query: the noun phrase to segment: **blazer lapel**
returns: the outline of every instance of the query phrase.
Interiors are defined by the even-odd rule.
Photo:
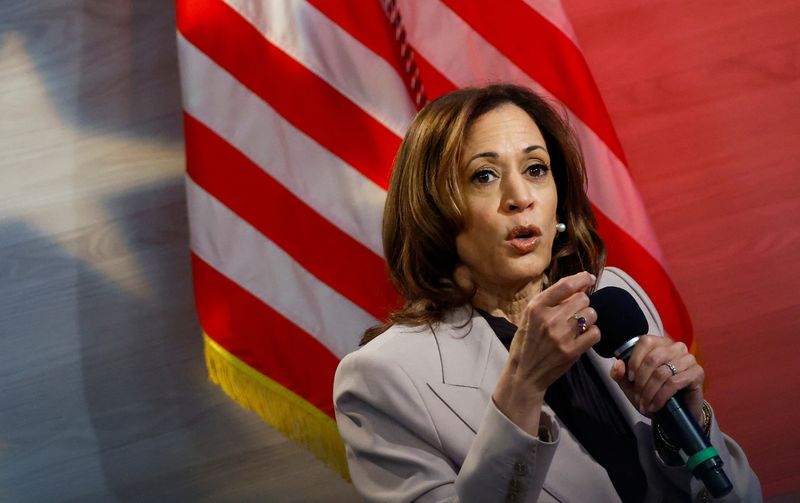
[[[434,326],[433,330],[439,352],[441,365],[441,381],[426,382],[429,388],[473,433],[477,431],[494,388],[498,380],[508,353],[484,319],[470,308],[462,308],[455,311],[440,323]]]
[[[467,307],[455,311],[433,329],[439,351],[441,367],[441,381],[427,381],[429,389],[457,416],[475,433],[478,428],[484,412],[501,372],[508,355],[507,351],[482,316]],[[591,348],[588,353],[591,361],[628,424],[633,425],[645,419],[630,404],[627,398],[619,387],[609,376],[613,360],[601,357]]]

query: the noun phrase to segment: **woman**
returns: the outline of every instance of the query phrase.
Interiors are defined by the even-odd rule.
[[[506,84],[457,91],[431,102],[414,120],[397,155],[385,207],[383,238],[390,274],[406,303],[385,325],[366,332],[363,347],[342,360],[336,374],[334,395],[337,423],[346,445],[351,476],[358,491],[369,501],[701,501],[707,497],[701,484],[681,465],[667,437],[651,425],[652,412],[661,408],[676,391],[682,390],[687,408],[707,430],[735,487],[725,501],[759,501],[761,489],[740,447],[722,434],[703,398],[703,370],[683,344],[666,338],[656,310],[642,289],[625,272],[603,266],[605,254],[585,192],[585,172],[579,148],[567,125],[542,99],[525,89]],[[609,284],[625,288],[636,298],[648,320],[650,334],[639,341],[628,365],[599,357],[591,348],[601,337],[587,293]]]

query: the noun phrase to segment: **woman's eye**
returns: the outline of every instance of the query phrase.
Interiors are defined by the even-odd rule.
[[[549,167],[543,164],[536,163],[529,166],[526,170],[527,174],[533,177],[537,178],[546,176],[549,169]]]
[[[479,170],[472,175],[472,180],[480,184],[486,184],[498,177],[490,170]]]

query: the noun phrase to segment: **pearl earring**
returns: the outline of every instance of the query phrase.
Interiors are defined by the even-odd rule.
[[[556,224],[556,229],[558,233],[562,233],[566,231],[567,227],[566,224],[560,222]]]

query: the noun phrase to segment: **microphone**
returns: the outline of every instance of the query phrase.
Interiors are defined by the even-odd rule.
[[[656,420],[671,441],[680,448],[679,453],[689,469],[696,478],[700,479],[713,497],[717,498],[728,494],[734,487],[722,468],[723,462],[696,420],[686,409],[682,402],[680,392],[669,399],[665,406],[655,414]],[[615,356],[627,363],[640,336],[645,335],[648,330],[648,322],[636,301],[625,289],[609,286],[596,291],[590,297],[590,306],[596,310],[598,317],[596,324],[601,332],[601,340],[593,347],[599,355],[608,358]]]

